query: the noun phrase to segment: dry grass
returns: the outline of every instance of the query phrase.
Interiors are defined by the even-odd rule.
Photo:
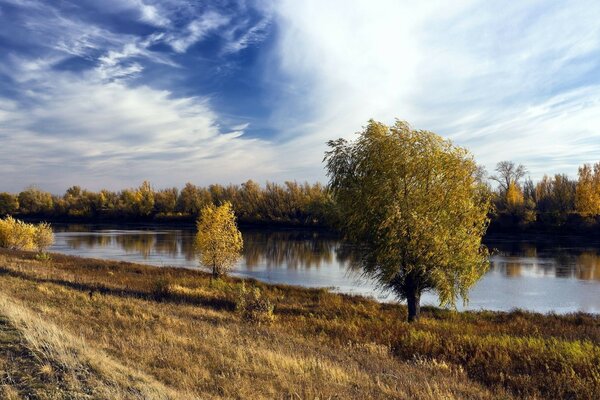
[[[585,398],[599,387],[598,361],[599,318],[580,315],[561,317],[522,313],[454,313],[426,308],[424,321],[415,325],[404,324],[402,307],[327,292],[250,282],[275,304],[275,322],[264,325],[245,323],[235,309],[235,300],[242,282],[236,279],[212,281],[202,272],[179,269],[162,269],[139,265],[53,255],[50,262],[39,262],[29,253],[1,251],[0,256],[0,311],[22,335],[29,351],[38,357],[39,377],[70,383],[65,388],[83,393],[97,387],[94,398],[195,398],[308,399],[348,398],[483,399],[510,398],[505,388],[522,397],[541,398],[562,392],[562,397]],[[545,373],[564,386],[540,387],[545,381],[534,373],[538,362],[551,361]],[[519,353],[530,359],[517,370],[514,364],[523,360]]]

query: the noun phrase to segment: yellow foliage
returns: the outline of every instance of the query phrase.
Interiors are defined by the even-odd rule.
[[[579,177],[576,188],[575,199],[575,207],[578,212],[584,215],[596,215],[600,214],[600,163],[596,163],[592,170],[592,166],[588,164],[584,164],[578,171]]]
[[[212,204],[205,206],[202,210],[201,215],[197,222],[197,227],[198,231],[196,237],[195,246],[200,256],[200,263],[206,267],[211,268],[214,276],[220,276],[225,274],[235,263],[239,259],[243,246],[243,242],[241,233],[237,227],[236,220],[231,203],[227,202],[218,207]]]
[[[390,127],[372,120],[355,142],[350,143],[343,139],[329,142],[331,149],[326,156],[330,186],[341,211],[346,236],[362,248],[361,266],[385,287],[394,291],[400,298],[408,300],[410,311],[413,303],[417,304],[414,314],[418,315],[418,304],[421,291],[436,290],[443,305],[453,305],[459,295],[465,299],[468,291],[488,268],[488,254],[481,241],[488,224],[489,199],[486,188],[481,180],[478,167],[468,151],[431,132],[411,129],[407,123],[399,121]]]
[[[0,219],[0,247],[22,250],[35,250],[40,252],[44,252],[51,246],[54,241],[54,236],[50,225],[46,223],[42,223],[37,225],[24,222],[13,218],[9,216],[4,219]]]
[[[506,196],[507,208],[512,211],[516,210],[523,206],[524,202],[524,197],[522,192],[518,185],[511,181],[506,192]]]

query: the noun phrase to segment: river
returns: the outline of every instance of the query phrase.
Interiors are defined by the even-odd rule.
[[[493,236],[486,238],[485,244],[495,252],[491,257],[491,268],[470,292],[470,302],[466,305],[458,304],[459,310],[499,310],[506,311],[519,308],[531,311],[565,313],[580,311],[600,314],[600,240],[574,237],[537,237]],[[243,256],[232,271],[232,275],[254,278],[265,282],[289,284],[310,287],[327,287],[340,292],[374,297],[381,301],[393,301],[393,296],[378,289],[375,284],[353,267],[338,237],[328,233],[300,230],[262,230],[243,230],[244,246]],[[147,226],[132,227],[70,224],[55,226],[56,242],[49,251],[80,256],[143,263],[164,267],[173,266],[197,268],[198,264],[193,248],[194,231],[190,229],[177,229]],[[437,305],[437,299],[434,293],[426,293],[422,298],[423,305]]]

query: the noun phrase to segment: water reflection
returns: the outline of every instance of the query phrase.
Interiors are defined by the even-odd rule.
[[[553,239],[493,237],[486,240],[487,245],[493,252],[489,273],[472,290],[469,308],[506,309],[517,307],[535,310],[564,312],[580,310],[600,313],[600,242],[583,241],[576,238]],[[319,232],[284,230],[249,230],[243,232],[245,253],[233,273],[268,281],[301,285],[334,287],[341,291],[371,295],[384,299],[390,298],[375,291],[372,281],[358,280],[359,272],[354,270],[351,255],[336,236]],[[56,234],[57,239],[52,251],[84,256],[140,262],[163,266],[172,265],[191,267],[198,266],[193,246],[194,233],[192,229],[176,230],[149,228],[124,230],[117,227],[104,227],[80,225],[68,225],[59,228]],[[434,305],[438,302],[434,295],[424,296],[424,301]]]
[[[316,232],[300,231],[250,231],[244,233],[244,258],[246,267],[250,269],[264,264],[269,268],[285,266],[289,268],[319,268],[323,265],[328,265],[335,261],[343,265],[345,260],[337,255],[340,241],[330,236],[323,235]]]
[[[559,278],[570,278],[582,280],[591,280],[600,281],[600,244],[591,242],[584,245],[565,246],[555,241],[528,242],[520,241],[513,241],[495,242],[491,240],[487,245],[496,252],[491,258],[491,270],[500,272],[509,277],[519,277],[524,275],[535,276],[543,276]]]
[[[515,241],[498,241],[491,240],[487,244],[493,252],[491,259],[491,270],[498,272],[510,278],[532,275],[600,281],[600,253],[599,248],[562,247],[555,243]],[[339,239],[333,235],[316,232],[285,230],[273,231],[261,230],[243,232],[244,242],[243,263],[246,268],[251,269],[264,266],[268,268],[319,268],[335,263],[346,268],[350,267],[350,253],[342,249]],[[56,235],[72,250],[99,249],[106,248],[119,249],[129,254],[134,254],[146,261],[162,255],[167,258],[181,258],[191,263],[195,263],[196,257],[193,245],[193,232],[184,230],[104,230],[94,231],[87,229],[85,225],[70,225]]]

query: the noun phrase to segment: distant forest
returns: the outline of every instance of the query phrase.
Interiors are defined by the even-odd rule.
[[[240,185],[222,185],[216,184],[203,187],[188,183],[181,189],[176,188],[156,189],[146,180],[139,187],[116,191],[102,190],[96,193],[73,185],[62,195],[55,195],[30,186],[18,194],[0,192],[0,216],[9,215],[26,218],[73,221],[111,221],[194,222],[204,206],[211,203],[217,204],[230,201],[241,224],[300,226],[335,228],[337,221],[336,205],[326,186],[319,183],[286,182],[282,184],[267,182],[264,186],[250,180]],[[494,206],[490,214],[491,230],[516,229],[561,229],[568,230],[593,229],[600,226],[600,162],[593,165],[585,164],[579,168],[577,179],[572,179],[563,173],[545,177],[536,182],[524,178],[527,174],[526,167],[507,161],[498,164],[493,175],[482,174],[481,179],[487,182]]]

